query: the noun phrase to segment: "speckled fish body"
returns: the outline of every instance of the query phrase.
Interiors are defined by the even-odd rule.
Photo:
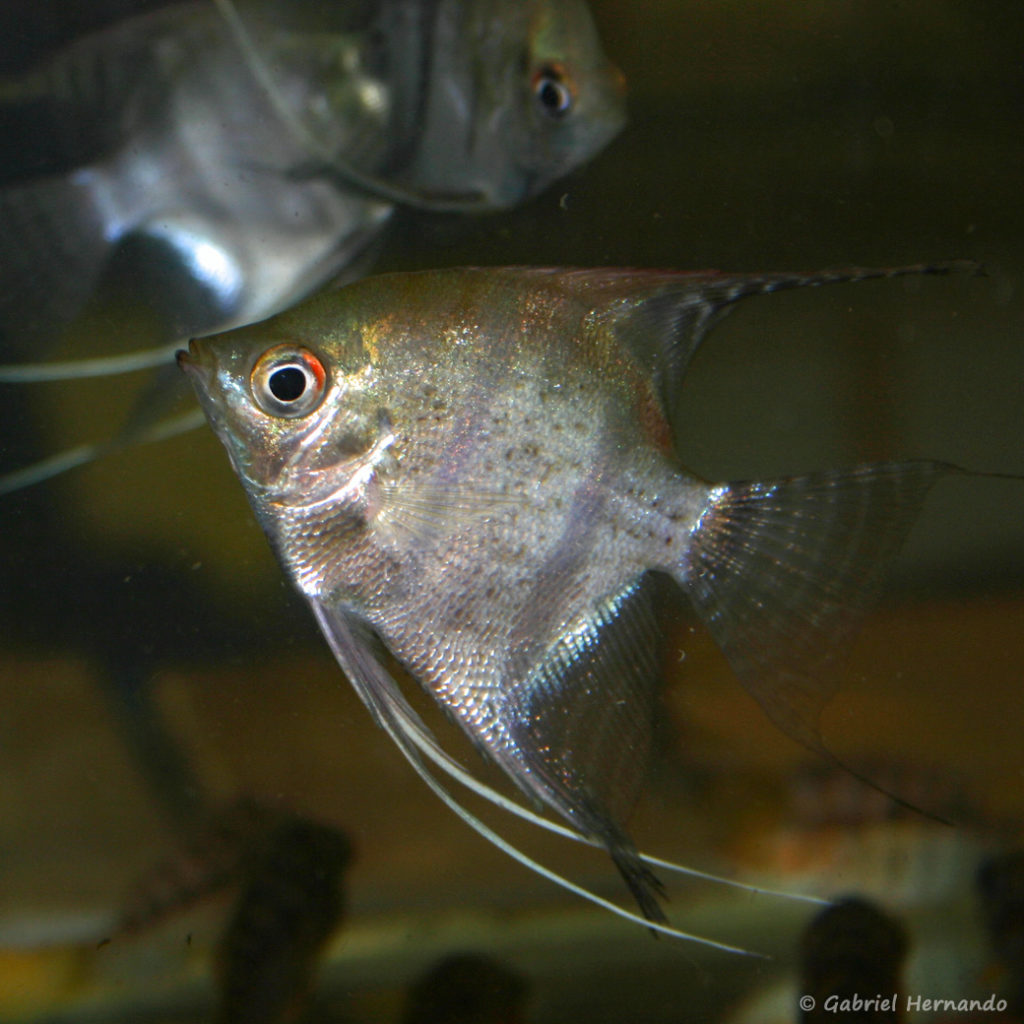
[[[520,203],[593,155],[618,132],[624,118],[621,78],[604,56],[583,0],[397,0],[331,5],[315,14],[206,1],[175,4],[122,22],[75,42],[27,77],[0,89],[0,329],[8,346],[44,335],[79,312],[116,253],[158,312],[170,337],[206,332],[268,316],[345,270],[377,235],[398,201],[443,209],[488,210]]]
[[[897,270],[739,276],[605,270],[461,270],[387,276],[361,282],[254,327],[197,342],[179,356],[282,563],[309,602],[340,663],[379,721],[414,760],[422,755],[422,726],[378,658],[377,642],[385,646],[525,792],[608,849],[648,919],[662,920],[655,882],[623,828],[646,769],[660,678],[659,587],[666,579],[690,599],[741,679],[780,727],[820,750],[816,717],[829,694],[817,671],[849,630],[886,561],[896,552],[931,483],[952,467],[930,462],[889,463],[762,483],[711,485],[684,471],[675,454],[668,412],[689,359],[708,328],[735,300],[775,289],[942,269],[918,267]]]

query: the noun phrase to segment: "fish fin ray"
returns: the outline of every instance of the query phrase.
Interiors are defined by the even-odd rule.
[[[414,728],[433,740],[432,734],[403,696],[394,680],[381,663],[374,650],[377,642],[371,629],[352,614],[332,608],[325,602],[316,598],[309,598],[316,620],[336,659],[376,723],[394,738],[395,722],[407,723],[405,727],[397,730],[403,736],[408,728]]]
[[[682,582],[695,607],[740,680],[777,726],[807,747],[835,760],[820,737],[819,717],[837,687],[827,671],[844,639],[852,636],[885,571],[901,547],[931,486],[944,475],[965,472],[950,464],[922,460],[878,464],[759,483],[741,483],[715,488],[695,532]]]
[[[603,269],[566,271],[562,281],[612,325],[617,335],[655,384],[664,412],[669,416],[690,362],[707,333],[743,298],[791,289],[914,275],[940,275],[958,271],[978,273],[981,265],[964,259],[886,268],[839,268],[813,272],[791,272],[730,274],[713,271],[685,272]]]
[[[176,352],[181,349],[181,341],[176,341],[168,345],[155,346],[120,355],[93,357],[84,359],[29,363],[0,364],[0,384],[45,383],[123,375],[163,366],[174,366]]]
[[[642,577],[559,631],[538,664],[506,692],[514,721],[513,734],[528,763],[528,780],[542,797],[587,834],[593,835],[604,844],[647,918],[665,919],[656,898],[664,893],[660,883],[643,861],[621,823],[633,809],[648,768],[661,675],[662,637],[654,613],[652,579]]]
[[[16,492],[54,478],[81,466],[94,462],[128,448],[162,441],[199,428],[207,422],[203,411],[196,409],[158,422],[129,434],[124,432],[108,440],[80,445],[0,475],[0,497]]]
[[[436,766],[453,780],[501,810],[538,827],[572,841],[593,847],[602,847],[600,840],[587,836],[564,824],[546,818],[482,782],[442,748],[406,702],[391,700],[390,705],[395,717],[406,716],[406,725],[399,730]],[[769,889],[713,874],[640,852],[640,860],[649,867],[755,893],[822,905],[829,902],[809,895]],[[318,601],[314,601],[314,613],[331,649],[335,652],[335,642],[343,642],[344,636],[332,624],[337,614]],[[371,714],[379,723],[381,715],[371,706]],[[387,687],[393,687],[394,683],[388,678]],[[390,736],[392,729],[383,726]]]
[[[461,804],[432,773],[424,762],[422,754],[438,769],[491,801],[488,788],[469,776],[470,782],[463,778],[464,770],[440,748],[430,731],[400,693],[395,682],[367,645],[371,632],[351,614],[331,607],[319,599],[311,598],[310,603],[316,619],[339,664],[376,722],[383,728],[428,787],[468,826],[523,866],[584,899],[629,921],[670,937],[735,954],[758,957],[763,955],[750,950],[676,929],[663,921],[647,919],[610,901],[558,874],[531,858],[506,840]],[[496,805],[531,820],[546,821],[523,808],[516,812],[514,803],[501,798]],[[550,821],[544,827],[591,845],[592,841]],[[672,867],[666,861],[661,866]]]
[[[522,505],[525,498],[477,487],[469,488],[432,481],[411,488],[407,483],[393,485],[385,480],[380,489],[380,509],[374,520],[374,528],[385,542],[400,544],[408,538],[420,545],[433,545],[442,536],[467,523],[499,515],[505,510]]]

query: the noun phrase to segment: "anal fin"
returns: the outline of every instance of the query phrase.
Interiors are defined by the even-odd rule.
[[[654,615],[655,580],[643,576],[596,605],[560,633],[529,672],[507,692],[515,745],[526,776],[520,777],[518,764],[511,773],[525,790],[539,796],[585,834],[604,844],[647,920],[665,922],[665,915],[658,901],[664,893],[660,881],[644,863],[622,824],[633,808],[648,769],[661,672],[662,637]]]

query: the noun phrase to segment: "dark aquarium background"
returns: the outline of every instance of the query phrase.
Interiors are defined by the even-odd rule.
[[[533,876],[469,830],[431,795],[365,713],[273,559],[219,444],[207,427],[163,443],[125,449],[46,483],[0,498],[0,1022],[263,1020],[214,1015],[219,992],[240,969],[243,986],[312,973],[300,1021],[398,1021],[430,970],[452,953],[478,956],[440,973],[435,1003],[494,999],[504,1015],[407,1019],[697,1023],[798,1021],[802,935],[820,907],[667,875],[668,911],[675,925],[773,958],[742,957],[650,936]],[[994,0],[591,2],[607,51],[628,79],[630,124],[603,154],[524,208],[481,218],[399,211],[379,246],[374,270],[469,264],[608,265],[754,271],[976,259],[983,272],[823,288],[748,300],[710,334],[679,394],[679,450],[684,464],[709,480],[756,479],[883,458],[931,457],[998,474],[1024,473],[1024,9]],[[897,970],[854,977],[899,977],[902,996],[1013,999],[1024,939],[1018,857],[1024,811],[1024,481],[951,477],[937,485],[879,604],[842,664],[842,689],[823,719],[824,740],[847,764],[926,813],[908,811],[780,735],[741,688],[702,629],[682,618],[674,634],[661,751],[633,830],[644,851],[753,884],[823,897],[860,895],[893,921],[905,944],[863,941],[869,967],[896,946],[907,951]],[[165,375],[0,387],[0,473],[113,433],[145,409],[187,410],[194,400]],[[12,76],[58,43],[146,5],[125,0],[8,0],[0,17],[0,71]],[[146,316],[101,296],[42,359],[108,354],[147,346]],[[609,860],[467,802],[537,858],[611,899],[628,902]],[[5,338],[2,362],[30,357],[16,338]],[[297,933],[299,952],[273,954]]]

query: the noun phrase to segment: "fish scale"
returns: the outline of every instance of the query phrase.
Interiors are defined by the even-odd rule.
[[[476,828],[481,824],[432,777],[421,759],[466,782],[407,704],[378,657],[381,643],[522,791],[607,849],[647,919],[661,926],[660,886],[624,828],[647,769],[660,687],[661,619],[671,605],[654,592],[663,576],[696,609],[741,681],[779,727],[827,757],[817,721],[833,690],[827,668],[857,623],[935,481],[961,469],[936,461],[891,462],[770,481],[711,484],[688,473],[664,446],[674,391],[705,332],[740,298],[785,288],[956,269],[944,264],[874,271],[858,269],[806,274],[739,275],[600,270],[471,269],[386,275],[325,295],[264,324],[196,342],[179,356],[274,548],[312,608],[327,639],[363,700],[429,784]],[[284,404],[273,393],[276,368],[285,364],[308,383]]]

